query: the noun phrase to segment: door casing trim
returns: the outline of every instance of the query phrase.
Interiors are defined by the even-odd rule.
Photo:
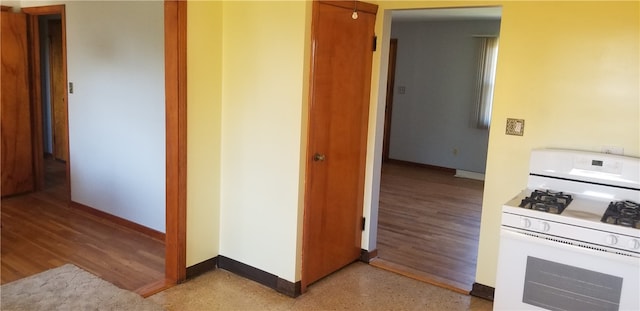
[[[166,281],[172,284],[182,283],[186,278],[186,195],[187,185],[186,181],[187,167],[187,121],[186,117],[187,109],[187,61],[187,1],[173,0],[165,0],[165,79],[166,121],[166,206],[165,275]]]

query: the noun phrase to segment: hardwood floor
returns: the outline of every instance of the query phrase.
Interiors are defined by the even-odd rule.
[[[69,208],[65,199],[65,188],[64,163],[47,161],[47,175],[45,189],[39,192],[1,199],[1,258],[1,283],[3,284],[69,263],[74,264],[124,289],[141,292],[150,284],[164,281],[164,243],[142,234],[79,210]]]
[[[390,162],[383,164],[381,179],[378,232],[378,257],[370,264],[460,292],[466,293],[470,291],[475,278],[483,187],[482,181],[454,177],[450,172],[408,164]]]

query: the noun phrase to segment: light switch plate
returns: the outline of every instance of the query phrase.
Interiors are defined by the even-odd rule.
[[[523,136],[524,130],[524,119],[517,119],[507,118],[506,129],[506,134],[509,135]]]

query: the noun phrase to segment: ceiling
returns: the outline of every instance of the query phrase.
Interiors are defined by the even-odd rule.
[[[474,8],[454,8],[430,9],[393,10],[392,14],[392,21],[429,21],[452,20],[467,20],[471,19],[478,20],[497,20],[501,19],[502,7],[478,7]]]

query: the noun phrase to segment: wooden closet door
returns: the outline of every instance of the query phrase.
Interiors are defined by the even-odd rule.
[[[367,3],[357,2],[358,16],[353,19],[354,1],[318,1],[313,3],[312,40],[312,59],[308,150],[303,241],[302,283],[303,287],[345,266],[359,258],[361,250],[363,196],[368,124],[369,99],[374,38],[374,28],[377,6]]]
[[[28,67],[27,28],[26,14],[19,13],[2,12],[0,36],[1,40],[1,71],[0,75],[1,83],[0,103],[1,127],[1,195],[3,196],[32,191],[34,186],[31,121],[29,90]]]

